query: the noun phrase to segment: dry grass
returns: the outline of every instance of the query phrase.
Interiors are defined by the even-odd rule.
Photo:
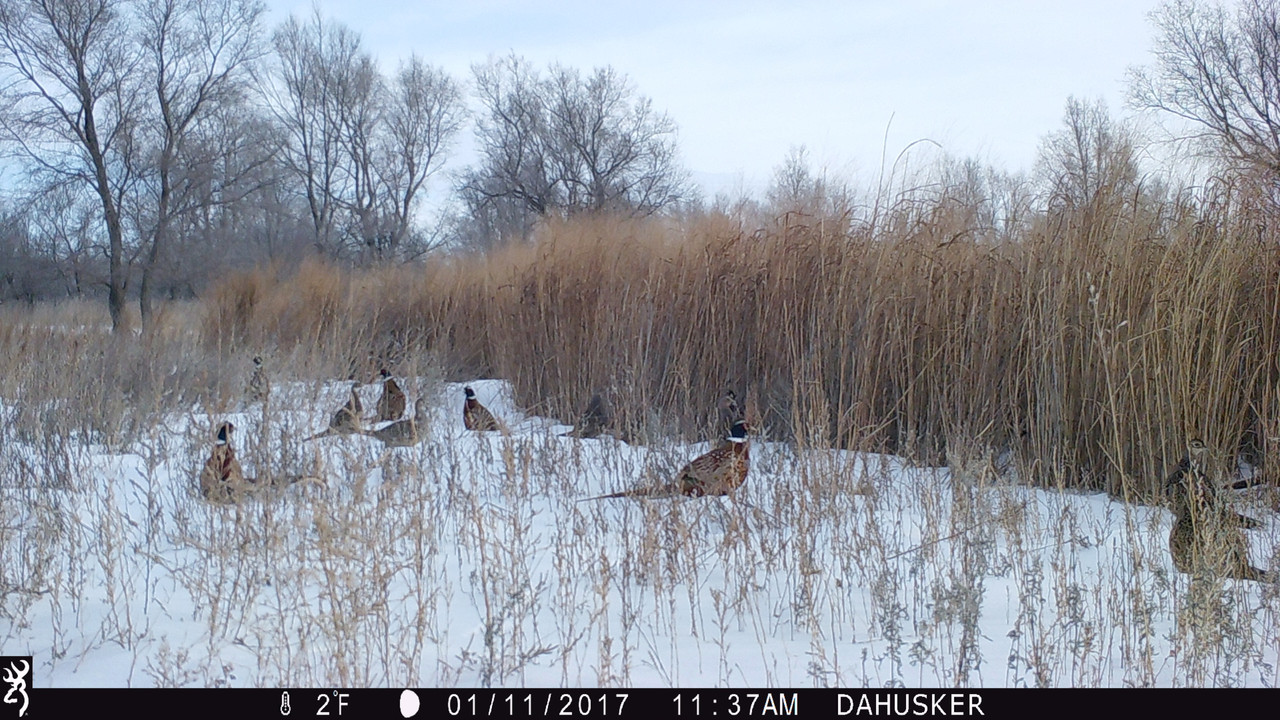
[[[290,278],[259,271],[231,278],[210,292],[202,335],[223,351],[263,347],[325,360],[314,372],[370,374],[380,362],[402,363],[431,351],[454,377],[496,376],[512,380],[519,401],[534,412],[572,419],[595,390],[613,386],[626,421],[637,434],[701,437],[719,394],[735,388],[769,435],[810,445],[889,450],[927,462],[938,461],[953,438],[1036,458],[1033,481],[1148,495],[1193,434],[1220,450],[1224,467],[1239,445],[1266,455],[1280,423],[1276,361],[1280,346],[1280,245],[1271,225],[1224,203],[1119,199],[1111,206],[1038,216],[1015,241],[991,242],[965,207],[906,195],[866,223],[827,222],[796,215],[754,231],[737,218],[712,214],[681,222],[585,218],[547,224],[534,243],[478,257],[443,258],[426,265],[351,272],[311,262]]]
[[[309,261],[290,274],[270,267],[227,278],[197,304],[169,306],[147,334],[111,337],[103,313],[82,307],[0,313],[0,446],[23,450],[0,453],[0,613],[10,638],[26,638],[28,617],[52,617],[54,656],[115,642],[155,684],[234,684],[247,666],[258,683],[370,685],[545,682],[552,666],[563,684],[624,684],[656,676],[678,685],[691,671],[725,685],[758,678],[737,664],[760,660],[767,682],[796,685],[791,668],[769,667],[764,647],[781,641],[807,658],[812,683],[959,685],[982,683],[992,663],[1007,663],[1007,685],[1274,684],[1276,593],[1220,580],[1187,584],[1167,571],[1165,513],[1061,493],[1035,494],[1003,482],[1007,462],[1022,480],[1045,486],[1103,488],[1127,500],[1152,497],[1191,433],[1204,438],[1227,473],[1241,445],[1270,460],[1279,429],[1280,257],[1271,225],[1229,203],[1133,199],[1035,218],[1014,239],[998,242],[956,204],[907,194],[857,222],[788,215],[757,230],[740,217],[711,214],[683,221],[585,218],[545,225],[534,243],[489,254],[358,272]],[[380,365],[403,377],[505,378],[528,413],[572,419],[596,390],[612,385],[620,418],[647,447],[576,441],[537,432],[487,438],[452,434],[395,455],[356,440],[303,445],[335,400],[333,379],[370,380]],[[588,475],[615,489],[675,471],[693,452],[674,439],[705,439],[719,394],[733,387],[766,437],[785,442],[757,451],[745,503],[579,504]],[[171,478],[194,478],[207,452],[209,417],[239,410],[251,355],[263,354],[277,383],[293,382],[294,395],[252,412],[238,448],[256,472],[317,472],[331,481],[325,493],[288,502],[213,508]],[[149,604],[181,596],[193,600],[163,613],[199,619],[204,646],[157,644],[148,619]],[[893,458],[829,453],[829,447],[892,451],[952,472],[904,471]],[[1008,633],[984,637],[993,597],[1009,602]],[[714,675],[686,654],[689,636],[716,650]],[[101,482],[102,445],[113,451],[123,479]],[[473,616],[482,628],[462,643],[448,632]],[[432,401],[455,415],[460,398]]]

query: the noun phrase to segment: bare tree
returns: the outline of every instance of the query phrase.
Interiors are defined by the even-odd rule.
[[[1163,5],[1151,14],[1156,31],[1155,64],[1131,71],[1131,96],[1137,106],[1165,111],[1190,122],[1203,130],[1197,137],[1212,141],[1216,150],[1241,167],[1260,172],[1273,179],[1280,173],[1280,3],[1275,0],[1244,0],[1232,14],[1219,5],[1210,6],[1188,0],[1174,0]]]
[[[807,148],[802,145],[791,147],[783,163],[774,169],[772,182],[766,193],[767,211],[776,217],[789,214],[797,216],[795,222],[806,224],[813,222],[839,220],[847,225],[854,211],[852,194],[847,185],[836,178],[832,178],[825,170],[815,176],[812,168]]]
[[[332,243],[339,200],[344,191],[342,186],[340,109],[335,103],[334,68],[350,67],[361,55],[358,36],[343,25],[326,23],[317,9],[308,23],[304,24],[292,16],[273,34],[278,63],[274,66],[277,84],[268,87],[269,105],[287,136],[283,159],[300,184],[313,229],[315,246],[319,251],[333,254],[336,249]]]
[[[385,113],[384,158],[381,168],[383,185],[388,189],[391,220],[390,251],[396,252],[409,236],[411,219],[418,199],[428,179],[439,170],[443,156],[462,125],[464,112],[460,90],[456,82],[441,70],[428,65],[415,55],[399,68],[391,87],[391,96]]]
[[[977,242],[999,243],[1016,242],[1025,235],[1034,216],[1034,195],[1031,182],[1020,173],[1010,174],[973,157],[960,158],[943,155],[936,166],[936,180],[920,188],[932,199],[926,205],[933,214],[929,226],[952,241],[962,240]]]
[[[182,218],[184,226],[198,236],[219,238],[224,257],[238,252],[236,265],[253,262],[255,258],[280,259],[280,255],[296,255],[311,245],[306,227],[311,224],[305,204],[289,190],[290,171],[277,159],[284,142],[281,129],[262,108],[237,104],[222,104],[203,125],[196,141],[208,149],[196,151],[216,158],[201,194],[211,199],[194,203],[196,209]]]
[[[510,215],[509,206],[494,212],[485,205],[515,205],[534,215],[607,210],[636,215],[652,214],[681,200],[689,194],[686,177],[677,160],[674,122],[665,114],[654,111],[650,99],[637,95],[629,80],[611,68],[598,68],[586,79],[575,69],[553,65],[545,79],[522,58],[510,56],[473,67],[477,92],[484,111],[477,121],[476,134],[482,156],[480,164],[465,174],[459,188],[461,197],[473,212],[482,211],[495,218]]]
[[[273,251],[284,250],[278,239],[285,235],[290,253],[305,252],[310,246],[309,233],[303,231],[309,223],[305,205],[295,196],[282,191],[290,179],[282,165],[274,160],[281,144],[280,131],[257,107],[238,100],[210,105],[185,142],[174,172],[176,202],[171,213],[163,249],[150,268],[149,296],[185,296],[198,291],[211,279],[228,269],[248,266],[273,257]],[[139,224],[144,234],[154,230],[157,181],[154,174],[148,179],[152,194],[140,214]]]
[[[122,207],[138,175],[135,136],[141,88],[134,75],[140,59],[136,44],[130,42],[129,28],[119,0],[8,0],[0,5],[0,69],[13,79],[0,89],[0,136],[18,155],[31,163],[36,171],[87,185],[98,197],[108,242],[108,305],[114,329],[123,328],[127,272]]]
[[[260,20],[265,8],[259,0],[146,0],[139,8],[139,32],[155,103],[155,117],[151,125],[154,147],[154,218],[145,231],[148,243],[141,274],[139,301],[142,320],[146,324],[151,314],[151,288],[157,263],[169,242],[175,217],[212,200],[210,192],[203,192],[220,155],[205,142],[196,142],[204,124],[211,122],[220,106],[241,101],[250,65],[262,55]]]
[[[389,81],[382,76],[373,57],[362,49],[359,35],[341,24],[324,20],[317,10],[307,24],[291,18],[275,34],[277,61],[274,86],[269,89],[269,105],[289,138],[284,157],[310,212],[317,249],[334,256],[348,250],[371,260],[396,252],[411,232],[412,218],[429,177],[438,171],[449,144],[461,126],[463,111],[459,88],[444,72],[413,56]]]
[[[596,68],[590,77],[583,78],[576,69],[553,65],[543,86],[546,99],[548,143],[554,176],[564,193],[563,205],[570,210],[616,210],[646,216],[682,199],[688,192],[683,171],[679,168],[675,142],[676,124],[664,113],[655,112],[648,97],[637,96],[629,80],[610,67]]]
[[[57,287],[62,276],[62,267],[56,258],[56,239],[36,232],[33,227],[35,216],[29,208],[0,208],[0,304],[9,299],[20,299],[32,304],[38,300],[57,296]]]
[[[449,243],[459,249],[482,252],[491,250],[528,238],[533,230],[538,217],[525,202],[511,195],[495,192],[496,186],[491,179],[487,180],[473,167],[464,173],[456,194],[457,203],[446,218],[446,234]]]
[[[80,297],[91,286],[103,278],[101,263],[94,256],[93,233],[101,227],[101,209],[94,196],[84,184],[63,182],[40,188],[27,199],[24,209],[27,234],[40,253],[57,269],[56,278],[61,285],[61,293],[69,297]]]
[[[550,166],[552,161],[541,82],[536,72],[524,58],[510,56],[474,68],[476,92],[484,109],[476,124],[476,135],[482,157],[481,164],[465,175],[460,189],[468,204],[477,209],[493,201],[508,199],[537,215],[545,214],[559,205],[557,190]]]
[[[382,223],[383,189],[379,182],[377,147],[383,109],[383,81],[371,56],[363,52],[351,57],[349,62],[329,66],[329,97],[338,128],[339,168],[346,180],[341,186],[346,191],[334,197],[345,216],[344,239],[354,241],[360,251],[368,255],[376,255],[380,237],[385,235]]]
[[[1101,100],[1089,102],[1070,97],[1067,102],[1061,129],[1046,136],[1042,142],[1037,163],[1037,172],[1046,191],[1050,208],[1083,209],[1095,207],[1102,200],[1129,193],[1136,186],[1137,176],[1133,133],[1127,126],[1114,120]]]

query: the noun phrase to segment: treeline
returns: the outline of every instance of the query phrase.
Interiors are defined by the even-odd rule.
[[[289,20],[268,33],[260,0],[14,0],[0,8],[0,139],[10,183],[0,201],[0,298],[40,299],[106,293],[114,325],[123,323],[126,298],[138,297],[144,322],[151,312],[151,297],[191,297],[227,270],[312,256],[353,264],[413,260],[442,245],[483,249],[526,236],[538,217],[590,209],[643,215],[658,212],[691,196],[676,158],[673,121],[638,94],[627,78],[608,67],[586,73],[559,65],[540,71],[515,55],[475,65],[472,94],[463,81],[413,55],[385,73],[354,31],[319,14]],[[472,126],[482,155],[479,163],[435,182],[462,130]],[[429,191],[450,211],[436,216],[420,212]]]
[[[1035,171],[1025,175],[943,155],[920,163],[919,146],[909,149],[866,189],[813,167],[801,146],[782,161],[764,197],[700,199],[678,159],[674,122],[613,68],[536,67],[514,54],[476,64],[469,78],[455,78],[416,55],[386,66],[363,47],[358,33],[315,12],[268,30],[259,0],[16,0],[0,5],[0,140],[9,181],[0,195],[0,300],[106,295],[114,327],[127,323],[126,302],[137,298],[144,323],[152,313],[152,297],[193,298],[229,271],[270,265],[289,268],[312,256],[346,267],[419,261],[441,248],[489,251],[528,241],[548,222],[580,215],[660,218],[693,228],[706,219],[728,217],[746,234],[804,225],[837,235],[865,227],[880,239],[891,210],[914,204],[934,208],[913,221],[943,228],[956,211],[967,217],[948,242],[1021,242],[1053,236],[1066,220],[1094,228],[1109,213],[1230,201],[1231,207],[1205,206],[1233,226],[1243,215],[1269,221],[1280,164],[1280,14],[1276,0],[1244,0],[1230,7],[1175,0],[1152,14],[1157,50],[1151,65],[1132,71],[1133,105],[1190,123],[1174,127],[1184,152],[1209,169],[1193,188],[1143,167],[1151,141],[1096,101],[1068,99],[1062,126],[1046,136]],[[451,150],[464,133],[473,134],[479,158],[468,167],[448,167]]]

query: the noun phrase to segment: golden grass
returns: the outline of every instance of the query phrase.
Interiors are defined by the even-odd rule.
[[[612,384],[624,419],[638,432],[700,435],[725,388],[737,389],[767,434],[807,444],[886,449],[931,462],[942,458],[949,437],[1034,458],[1035,481],[1125,491],[1149,492],[1194,433],[1229,458],[1246,435],[1266,446],[1280,419],[1276,392],[1280,261],[1272,226],[1222,203],[1158,202],[1133,198],[1036,218],[1016,242],[994,243],[973,226],[972,214],[945,202],[903,201],[871,223],[776,221],[757,231],[738,218],[713,213],[682,222],[591,217],[546,223],[532,243],[479,256],[444,257],[424,265],[349,271],[311,261],[289,278],[259,270],[231,277],[206,294],[204,339],[227,350],[259,346],[320,349],[331,366],[366,374],[375,365],[436,353],[455,377],[498,376],[512,380],[519,401],[539,413],[572,419],[594,391]]]
[[[193,304],[168,304],[144,335],[112,336],[104,310],[81,306],[0,312],[0,442],[35,446],[0,458],[0,487],[20,498],[0,523],[4,543],[41,532],[0,570],[0,617],[82,593],[75,564],[87,556],[106,569],[112,642],[139,643],[147,632],[131,614],[152,589],[134,580],[158,557],[136,552],[141,542],[200,550],[171,573],[202,606],[210,638],[238,638],[262,601],[279,620],[256,650],[258,676],[293,683],[411,683],[434,647],[455,648],[441,632],[469,596],[486,629],[480,646],[438,660],[441,682],[518,683],[531,659],[558,654],[567,684],[582,682],[567,669],[596,642],[600,683],[625,682],[642,662],[675,684],[680,676],[681,605],[722,572],[725,592],[711,595],[697,632],[721,643],[721,683],[733,681],[727,627],[755,627],[761,646],[782,629],[811,631],[817,666],[837,678],[857,677],[856,660],[826,655],[836,638],[881,637],[889,651],[859,682],[883,681],[884,663],[920,684],[967,684],[976,670],[986,577],[1015,577],[1018,614],[1011,631],[1009,684],[1216,683],[1242,682],[1271,640],[1273,594],[1254,600],[1249,587],[1202,583],[1183,598],[1165,563],[1167,516],[1126,504],[1122,520],[1095,515],[1091,500],[1053,492],[1033,499],[996,481],[991,469],[1007,449],[1024,480],[1044,485],[1101,488],[1130,499],[1149,498],[1194,433],[1216,450],[1222,472],[1250,442],[1275,466],[1280,300],[1278,239],[1266,218],[1223,202],[1128,199],[1035,218],[1002,243],[965,207],[917,196],[861,221],[790,214],[760,223],[724,213],[644,222],[594,216],[545,224],[531,243],[483,255],[438,257],[423,264],[355,271],[309,260],[291,272],[267,267],[228,277]],[[325,455],[329,500],[215,510],[200,502],[192,484],[208,449],[208,419],[239,403],[254,354],[265,355],[275,382],[373,376],[380,364],[399,376],[503,377],[530,411],[571,420],[600,387],[614,386],[615,409],[634,434],[706,439],[720,393],[731,386],[765,436],[805,447],[884,449],[951,468],[950,475],[898,472],[895,459],[761,448],[749,497],[760,506],[726,514],[693,503],[663,507],[579,504],[590,471],[618,488],[648,474],[669,475],[694,454],[687,446],[657,441],[642,452],[536,434],[424,442],[407,457],[357,445]],[[245,427],[241,457],[258,472],[293,472],[321,460],[298,411],[315,411],[319,382],[310,394],[264,409],[258,434]],[[128,446],[145,461],[140,480],[83,483],[101,468],[97,442]],[[160,684],[230,681],[161,650],[146,665]],[[177,508],[135,524],[119,487]],[[552,590],[530,589],[528,558],[550,555],[557,569]],[[67,521],[69,490],[88,487],[89,525]],[[69,613],[54,639],[69,648],[86,619]],[[916,646],[955,660],[949,668],[912,660]],[[552,613],[556,635],[528,631],[539,610]],[[390,594],[397,573],[412,577],[411,594]],[[175,411],[187,434],[175,442],[165,416]],[[1104,556],[1096,576],[1079,554]],[[791,598],[788,619],[778,620],[779,598]],[[642,648],[631,637],[671,638]],[[332,667],[333,656],[365,659]],[[319,586],[322,602],[300,601]]]
[[[704,437],[721,393],[735,388],[762,433],[806,445],[886,450],[929,463],[944,460],[948,443],[1019,453],[1033,482],[1148,494],[1195,434],[1216,450],[1225,472],[1241,447],[1266,457],[1280,428],[1280,255],[1270,218],[1222,192],[1175,200],[1104,196],[1078,210],[1040,213],[1009,236],[984,230],[977,213],[945,189],[905,194],[860,221],[789,213],[763,221],[713,211],[683,219],[626,220],[602,215],[547,222],[530,243],[480,255],[442,256],[422,264],[352,270],[309,259],[293,271],[269,266],[231,275],[208,288],[196,306],[173,306],[136,344],[108,337],[96,307],[7,311],[0,315],[0,343],[8,350],[0,392],[41,398],[89,393],[97,430],[118,424],[133,396],[146,393],[158,403],[214,397],[240,385],[247,357],[264,353],[286,377],[373,379],[380,365],[403,375],[437,361],[452,378],[507,377],[528,410],[572,421],[594,392],[612,386],[617,414],[634,435]],[[81,328],[63,343],[39,340],[67,324]]]

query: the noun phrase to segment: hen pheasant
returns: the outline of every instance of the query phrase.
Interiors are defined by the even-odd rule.
[[[426,426],[426,418],[427,406],[422,396],[415,399],[414,413],[411,418],[398,421],[379,429],[365,432],[365,434],[379,440],[388,446],[403,447],[416,445],[422,437],[422,433]]]
[[[337,434],[347,435],[362,432],[363,428],[361,419],[363,407],[356,390],[359,384],[353,382],[350,389],[350,396],[347,402],[332,415],[328,428],[317,434],[307,438],[306,441]]]
[[[1249,564],[1247,540],[1241,529],[1254,521],[1227,509],[1210,479],[1207,468],[1208,450],[1200,440],[1192,439],[1188,445],[1188,454],[1166,481],[1166,489],[1172,493],[1175,519],[1169,538],[1169,548],[1176,569],[1180,572],[1194,575],[1208,572],[1216,575],[1258,581],[1268,579],[1267,573]]]
[[[470,386],[464,388],[465,399],[463,413],[464,425],[467,430],[486,431],[496,431],[500,429],[499,423],[489,410],[482,405],[476,398],[475,392]]]
[[[718,417],[717,432],[718,436],[727,437],[731,431],[734,424],[743,418],[734,391],[730,389],[721,398],[717,404],[717,413]]]
[[[382,379],[382,393],[377,404],[377,415],[374,422],[381,422],[399,420],[405,413],[407,397],[396,381],[384,366],[379,373]]]
[[[1183,456],[1173,471],[1166,480],[1165,484],[1166,488],[1173,488],[1186,480],[1188,474],[1193,471],[1193,463],[1196,463],[1200,477],[1204,478],[1216,505],[1223,508],[1223,512],[1229,512],[1242,528],[1251,529],[1261,527],[1262,523],[1256,519],[1232,511],[1226,510],[1217,486],[1209,481],[1208,460],[1208,449],[1199,438],[1192,438],[1188,443],[1188,453]],[[1232,485],[1232,489],[1244,489],[1239,482]]]
[[[613,426],[613,416],[612,405],[605,393],[598,392],[593,394],[574,429],[563,435],[581,438],[595,438]]]
[[[248,382],[246,394],[251,402],[265,402],[269,399],[270,389],[270,384],[263,365],[263,360],[261,356],[255,356],[252,360],[254,367],[250,378]]]
[[[695,497],[728,495],[745,482],[750,464],[748,430],[745,420],[738,420],[732,426],[724,444],[696,458],[683,467],[670,484],[618,492],[586,499],[592,500],[627,497],[650,498],[673,497],[681,495]]]

